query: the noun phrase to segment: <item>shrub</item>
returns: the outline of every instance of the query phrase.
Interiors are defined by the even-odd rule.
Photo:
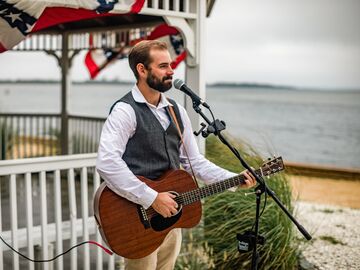
[[[208,244],[211,250],[216,269],[250,269],[252,252],[246,254],[237,252],[237,242],[236,235],[252,228],[255,219],[256,201],[255,195],[245,196],[244,193],[250,190],[239,189],[235,192],[226,192],[219,195],[208,198],[204,205],[204,239]],[[263,235],[266,239],[265,246],[258,245],[258,249],[260,257],[259,265],[259,269],[292,269],[296,267],[298,246],[293,228],[293,224],[278,206],[268,196],[266,208],[260,219],[259,228],[259,234]],[[234,171],[239,171],[239,163],[227,147],[222,144],[214,137],[207,139],[207,158],[222,167]],[[267,185],[276,193],[278,197],[289,211],[292,212],[293,208],[291,204],[291,190],[285,175],[281,174],[276,174],[266,181]],[[236,142],[236,148],[241,150],[242,155],[251,166],[258,168],[261,164],[261,158],[249,146],[245,152],[245,146]],[[262,197],[262,207],[265,200],[265,193]]]

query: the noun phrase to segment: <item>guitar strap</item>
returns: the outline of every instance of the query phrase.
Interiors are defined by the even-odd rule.
[[[171,117],[173,120],[175,124],[178,131],[179,136],[184,149],[184,151],[188,160],[193,177],[196,181],[197,181],[196,177],[194,173],[193,168],[190,161],[186,148],[184,143],[183,138],[179,124],[175,113],[173,107],[169,105],[170,106],[168,106]]]

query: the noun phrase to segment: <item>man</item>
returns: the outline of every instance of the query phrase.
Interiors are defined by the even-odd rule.
[[[103,128],[100,141],[97,162],[97,169],[109,188],[119,195],[146,208],[151,207],[164,217],[169,217],[177,212],[177,204],[174,199],[175,196],[167,192],[157,192],[138,179],[135,175],[141,175],[154,180],[170,169],[177,169],[181,166],[190,173],[189,159],[196,176],[209,183],[231,177],[235,174],[221,168],[204,158],[199,152],[192,130],[189,118],[184,108],[172,100],[168,100],[163,93],[171,88],[173,71],[170,65],[171,59],[165,43],[157,41],[142,41],[133,47],[129,55],[129,64],[137,80],[132,90],[121,99],[114,104]],[[167,270],[173,269],[181,247],[181,229],[172,229],[159,248],[150,255],[140,259],[125,259],[125,269],[130,270],[153,270],[158,269]],[[178,120],[183,139],[182,143],[176,126],[169,113],[170,105],[174,110],[177,121]],[[255,178],[244,170],[246,181],[245,187],[255,186]]]

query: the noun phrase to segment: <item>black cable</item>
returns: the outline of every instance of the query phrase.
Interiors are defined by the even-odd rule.
[[[265,191],[265,197],[263,207],[259,215],[259,219],[261,218],[262,214],[263,214],[266,207],[267,201],[267,194]],[[251,231],[253,231],[256,223],[256,221],[255,221],[251,228]]]
[[[35,263],[44,263],[53,261],[69,252],[73,249],[85,244],[94,244],[102,248],[103,248],[103,250],[111,255],[113,253],[98,243],[94,241],[85,241],[77,244],[66,251],[57,255],[51,259],[43,260],[35,260],[30,258],[16,250],[2,238],[1,234],[0,237],[0,238],[5,245],[9,247],[12,251],[16,253],[25,259],[31,261]]]
[[[216,133],[217,134],[218,134],[218,130],[215,122],[215,118],[211,109],[209,107],[208,109],[211,114],[213,121]]]

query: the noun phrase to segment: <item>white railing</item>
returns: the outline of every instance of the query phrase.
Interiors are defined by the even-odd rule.
[[[103,244],[101,237],[96,227],[96,223],[92,215],[92,199],[95,191],[100,184],[100,178],[95,169],[96,154],[83,154],[77,155],[0,161],[0,234],[14,249],[19,250],[28,257],[42,260],[51,258],[82,241],[86,241],[90,239]],[[35,263],[25,260],[1,242],[0,247],[0,269],[79,269],[111,269],[122,266],[121,258],[115,255],[111,256],[104,253],[102,249],[86,244],[78,248],[50,263]]]

